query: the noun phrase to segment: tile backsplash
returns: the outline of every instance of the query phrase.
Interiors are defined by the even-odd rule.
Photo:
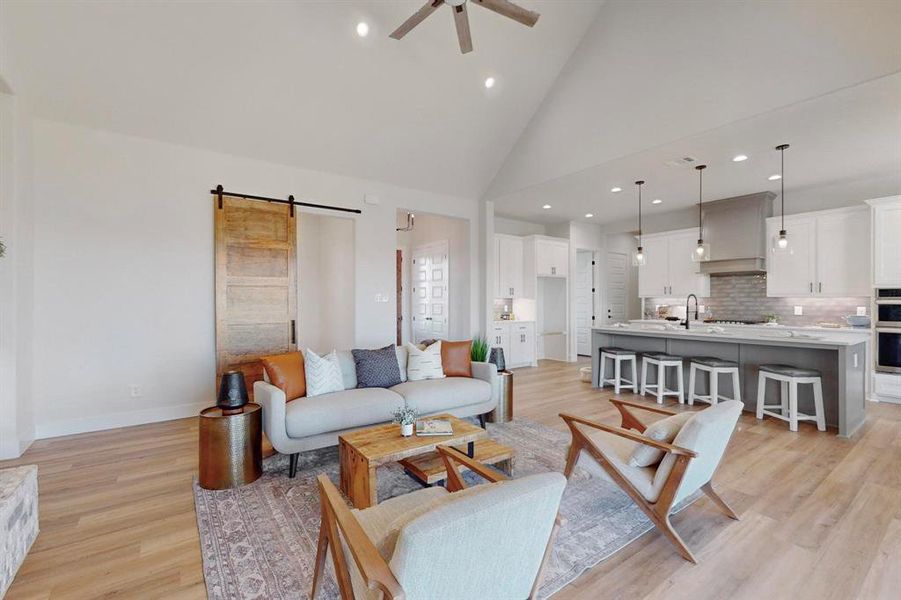
[[[733,275],[731,276],[715,276],[710,278],[710,298],[700,298],[700,304],[706,307],[707,314],[712,318],[723,320],[764,320],[764,315],[773,314],[777,315],[779,323],[787,325],[814,325],[820,322],[831,322],[845,324],[843,317],[856,314],[857,307],[864,306],[870,315],[870,297],[829,298],[771,298],[766,296],[766,275]],[[660,298],[650,298],[645,300],[645,314],[652,313],[657,305],[669,305],[671,313],[681,317],[684,312],[684,301]],[[794,306],[801,306],[804,314],[799,316],[794,315]]]

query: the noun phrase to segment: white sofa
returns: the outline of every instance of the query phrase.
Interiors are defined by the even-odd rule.
[[[472,362],[472,378],[458,377],[418,381],[406,381],[406,351],[402,347],[398,349],[398,359],[403,382],[390,388],[357,388],[355,363],[351,351],[337,351],[344,385],[344,391],[297,399],[288,403],[284,392],[266,381],[254,382],[254,401],[262,406],[264,431],[277,452],[290,455],[289,477],[295,477],[298,454],[305,451],[336,445],[340,434],[377,424],[391,421],[394,410],[405,405],[414,407],[423,415],[446,413],[459,417],[479,416],[481,420],[498,405],[499,382],[496,365],[485,362]]]

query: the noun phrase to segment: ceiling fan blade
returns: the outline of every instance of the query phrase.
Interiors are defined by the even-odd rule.
[[[453,6],[454,17],[461,53],[465,54],[473,50],[468,14],[466,8],[466,3],[459,6]]]
[[[470,1],[499,14],[512,19],[527,26],[532,27],[535,25],[540,16],[539,14],[521,7],[507,0],[470,0]]]
[[[430,15],[439,7],[444,4],[444,0],[429,0],[428,2],[390,34],[389,37],[399,40],[403,37]]]

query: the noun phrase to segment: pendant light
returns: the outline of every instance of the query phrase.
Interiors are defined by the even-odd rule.
[[[645,182],[641,180],[634,182],[638,187],[638,245],[633,257],[633,266],[642,266],[646,264],[646,253],[643,248],[641,238],[642,234],[641,217],[641,187]]]
[[[781,165],[780,175],[781,193],[781,227],[779,233],[773,238],[772,252],[779,254],[792,254],[793,250],[789,242],[784,224],[785,208],[784,163],[784,151],[790,147],[789,144],[782,144],[775,147],[776,150],[780,151]]]
[[[699,177],[699,203],[698,238],[697,245],[692,254],[692,260],[696,262],[710,261],[710,246],[704,242],[703,237],[702,221],[703,189],[703,170],[707,168],[706,165],[699,165],[694,168],[698,171]]]

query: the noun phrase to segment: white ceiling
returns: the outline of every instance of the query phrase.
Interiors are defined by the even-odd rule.
[[[613,221],[636,211],[632,181],[646,179],[648,196],[666,200],[658,209],[682,208],[697,200],[697,179],[693,169],[678,170],[664,164],[679,156],[693,156],[711,165],[705,176],[708,200],[774,188],[765,177],[777,171],[775,145],[784,141],[793,145],[788,156],[790,186],[819,184],[862,176],[881,176],[901,170],[899,123],[901,92],[897,78],[881,84],[854,86],[901,70],[901,2],[860,1],[852,2],[607,2],[492,184],[487,194],[501,214],[542,222],[583,219],[586,212],[595,213],[594,221]],[[740,152],[752,158],[738,165],[729,159]],[[627,190],[617,196],[608,192],[615,185]],[[553,210],[541,211],[543,203],[553,204]]]
[[[460,55],[450,8],[443,7],[400,42],[387,35],[425,2],[326,2],[290,1],[200,2],[3,0],[0,5],[4,46],[15,58],[18,92],[30,98],[37,116],[271,161],[469,197],[481,196],[601,6],[600,2],[522,0],[522,5],[542,13],[533,30],[477,6],[469,10],[475,52]],[[370,36],[361,40],[354,31],[359,20],[370,23]],[[487,91],[482,84],[488,75],[496,76],[497,86]]]
[[[792,143],[787,159],[790,186],[814,186],[857,178],[884,178],[901,172],[901,81],[892,74],[901,72],[901,2],[884,0],[752,2],[709,0],[594,1],[518,0],[543,15],[533,30],[478,7],[469,9],[475,52],[460,55],[449,8],[442,8],[400,42],[386,36],[424,2],[307,1],[203,2],[1,0],[0,11],[0,70],[15,65],[15,91],[28,98],[38,116],[265,160],[389,182],[432,191],[494,199],[500,214],[544,222],[557,222],[595,213],[594,222],[611,222],[634,214],[633,180],[646,178],[648,198],[663,197],[658,211],[684,207],[696,202],[696,179],[692,168],[666,166],[668,160],[689,154],[707,163],[705,197],[710,199],[776,188],[765,177],[776,170],[775,143]],[[360,19],[370,23],[370,37],[359,39],[353,30]],[[486,91],[481,83],[490,74],[498,79],[495,88]],[[741,151],[752,158],[738,165],[728,159]],[[608,193],[613,184],[626,188],[620,195]]]

